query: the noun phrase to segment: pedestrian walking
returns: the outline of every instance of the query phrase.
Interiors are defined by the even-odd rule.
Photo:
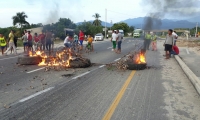
[[[152,43],[151,41],[152,47],[152,51],[156,51],[157,49],[157,35],[156,37],[155,33],[153,33],[152,38]]]
[[[123,39],[122,35],[119,31],[118,29],[117,32],[117,37],[118,35],[117,46],[118,48],[117,53],[121,54],[119,53],[121,53],[121,49],[122,39]]]
[[[5,55],[7,55],[7,52],[13,48],[15,54],[17,54],[16,48],[14,44],[14,34],[12,29],[11,32],[9,34],[9,48],[5,51]]]
[[[111,40],[113,47],[112,51],[118,52],[116,50],[116,45],[118,37],[118,34],[117,36],[116,31],[113,31],[112,35]]]
[[[80,50],[84,49],[83,48],[83,42],[85,38],[85,36],[82,30],[80,30],[79,35],[80,46]]]
[[[107,33],[107,40],[109,36]]]
[[[0,46],[2,54],[3,56],[4,52],[4,51],[6,47],[6,41],[2,34],[0,34]]]
[[[164,41],[165,53],[166,59],[169,59],[170,58],[170,54],[172,50],[172,48],[174,44],[174,36],[172,34],[173,30],[171,29],[169,29],[168,32],[168,34],[167,34],[165,42]]]
[[[145,50],[149,50],[150,44],[151,44],[151,40],[152,36],[151,37],[150,31],[148,31],[145,36],[144,47]]]

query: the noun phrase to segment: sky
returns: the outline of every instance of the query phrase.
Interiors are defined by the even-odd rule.
[[[105,9],[107,9],[107,22],[111,23],[111,19],[113,22],[118,22],[125,19],[138,17],[143,16],[145,16],[145,12],[144,10],[140,8],[140,0],[133,0],[136,2],[130,2],[131,0],[115,1],[117,0],[0,0],[0,6],[1,4],[0,11],[1,19],[0,26],[1,28],[5,27],[12,26],[12,16],[16,15],[17,12],[21,12],[24,11],[28,16],[27,20],[30,24],[32,23],[36,24],[37,23],[41,23],[46,24],[50,22],[56,22],[60,17],[69,18],[75,23],[85,21],[92,20],[95,19],[91,16],[95,14],[95,13],[99,13],[101,17],[100,19],[105,22]]]
[[[45,24],[57,22],[59,18],[69,18],[75,23],[85,21],[92,20],[95,19],[91,16],[95,14],[95,13],[99,13],[101,17],[100,19],[105,22],[105,9],[107,9],[107,22],[111,22],[112,21],[114,23],[119,22],[126,19],[146,16],[147,14],[151,9],[151,8],[147,3],[144,8],[144,2],[141,1],[143,0],[0,0],[0,13],[1,17],[0,26],[2,28],[12,26],[12,16],[16,15],[17,12],[21,12],[24,11],[28,16],[27,20],[30,24],[35,23],[33,24],[41,23]]]

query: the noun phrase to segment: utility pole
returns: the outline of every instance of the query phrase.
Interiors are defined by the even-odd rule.
[[[112,19],[111,21],[111,25],[110,29],[111,31],[112,23]]]
[[[107,9],[105,9],[105,37],[106,35],[106,29],[107,17]]]
[[[196,28],[196,32],[195,37],[197,37],[197,31],[198,23],[197,21]]]

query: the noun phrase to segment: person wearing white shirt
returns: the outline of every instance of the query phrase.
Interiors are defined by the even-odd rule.
[[[71,41],[69,36],[68,34],[64,41],[64,45],[65,47],[70,48],[71,46]]]
[[[111,50],[117,52],[116,49],[116,45],[118,38],[118,34],[117,36],[116,31],[113,31],[111,39],[112,45],[113,43],[113,49]]]
[[[178,38],[178,36],[176,32],[177,31],[173,31],[172,35],[174,36],[174,45],[176,45],[176,42]]]

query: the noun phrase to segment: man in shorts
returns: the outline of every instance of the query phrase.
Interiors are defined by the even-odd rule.
[[[6,41],[2,34],[0,34],[0,46],[2,54],[3,55],[4,54],[4,50],[6,46]]]
[[[167,60],[168,59],[170,58],[170,54],[172,50],[174,43],[174,36],[172,34],[173,30],[171,29],[169,29],[168,32],[168,34],[167,34],[165,42],[164,41],[165,52],[166,56],[165,54]]]
[[[84,49],[83,48],[83,42],[85,37],[83,32],[84,31],[80,30],[79,35],[80,46],[80,50]]]
[[[118,46],[117,54],[118,52],[120,55],[121,51],[122,38],[123,40],[122,35],[119,31],[118,29],[117,31],[118,38],[117,43],[117,48]]]

